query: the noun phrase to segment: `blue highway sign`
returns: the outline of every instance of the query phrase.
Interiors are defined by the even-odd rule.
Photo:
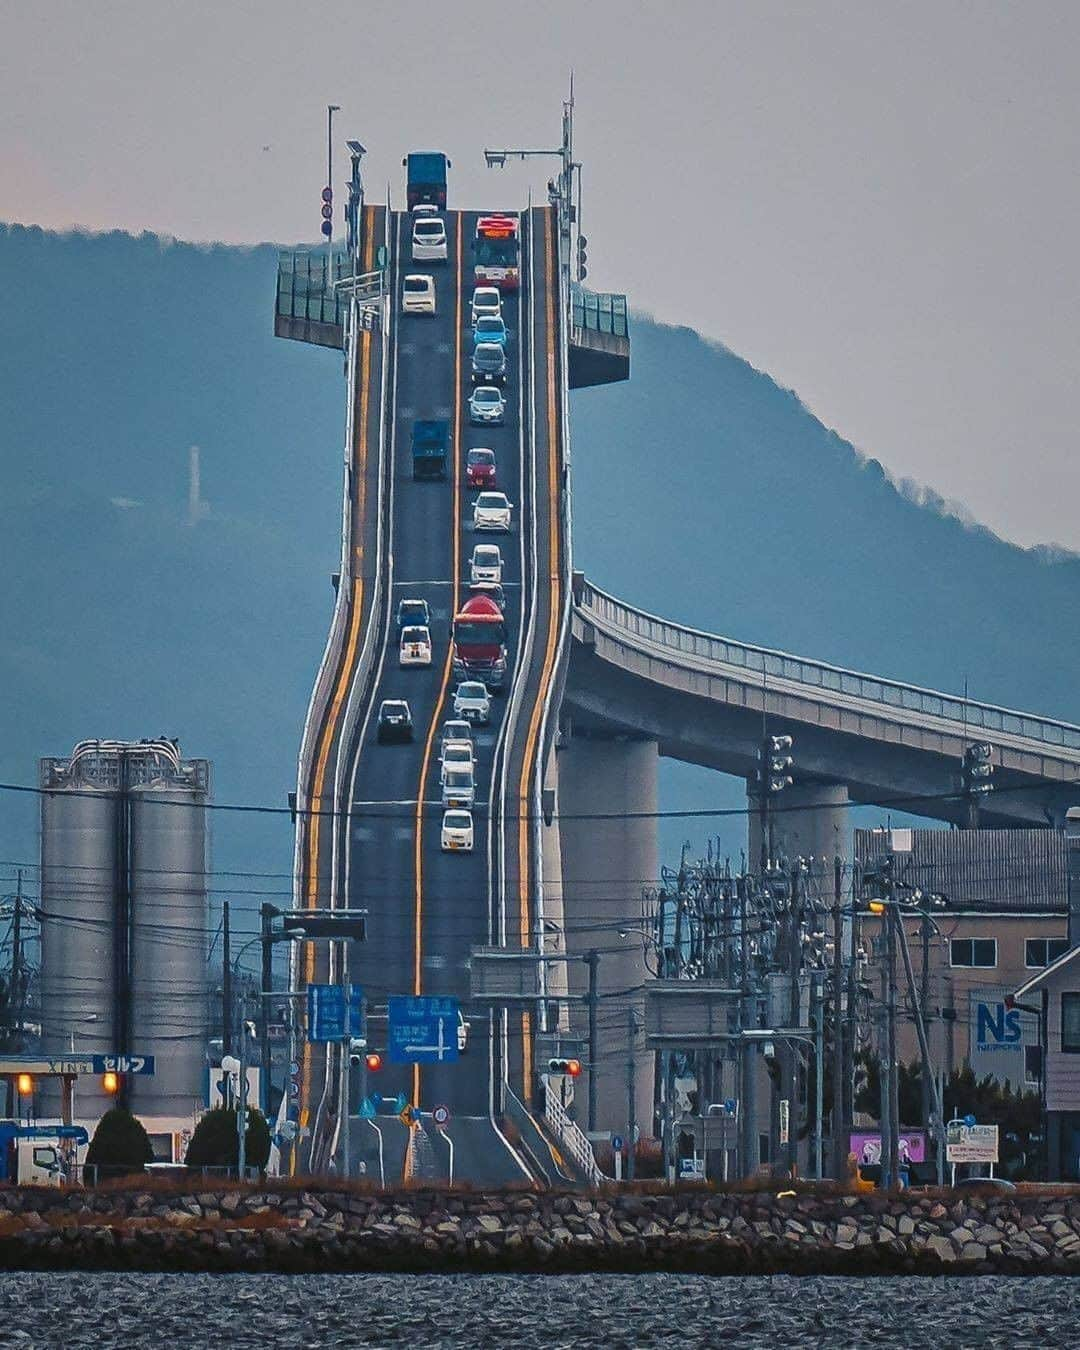
[[[351,985],[310,984],[308,988],[308,1040],[312,1042],[341,1042],[349,1037],[362,1035],[362,1008],[363,992],[361,986]]]
[[[454,998],[426,996],[391,996],[388,1001],[388,1056],[391,1063],[449,1063],[458,1060],[458,1000]]]

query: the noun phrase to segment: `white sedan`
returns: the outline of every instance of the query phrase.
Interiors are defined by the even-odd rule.
[[[441,847],[443,851],[451,851],[472,852],[474,845],[473,817],[469,810],[451,809],[444,812],[441,831]]]
[[[402,630],[399,651],[399,666],[430,666],[432,662],[432,642],[429,628],[410,625]]]
[[[436,295],[434,278],[430,275],[410,274],[404,277],[402,297],[402,311],[407,314],[411,313],[436,315]]]
[[[498,545],[479,544],[474,547],[470,561],[470,583],[487,582],[502,583],[502,559]]]
[[[508,532],[511,528],[511,520],[512,506],[505,494],[497,492],[481,492],[476,500],[473,509],[473,528],[477,531],[503,531]]]
[[[466,719],[474,723],[488,723],[490,719],[490,697],[486,687],[481,681],[464,681],[458,685],[454,695],[453,710],[455,717]]]

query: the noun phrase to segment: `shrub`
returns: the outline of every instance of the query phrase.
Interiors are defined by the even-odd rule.
[[[186,1160],[188,1166],[211,1166],[218,1167],[238,1165],[238,1142],[236,1109],[220,1107],[209,1111],[200,1118],[189,1145]],[[254,1108],[248,1108],[248,1122],[245,1143],[247,1165],[260,1168],[265,1167],[269,1154],[271,1139],[268,1124],[262,1114]]]
[[[119,1175],[123,1171],[141,1171],[144,1164],[153,1161],[153,1150],[147,1133],[141,1122],[128,1109],[117,1106],[107,1111],[98,1122],[86,1156],[86,1163],[99,1168],[107,1175]]]

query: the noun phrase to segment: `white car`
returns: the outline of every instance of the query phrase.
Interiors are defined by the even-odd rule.
[[[409,626],[402,629],[399,651],[399,666],[430,666],[432,662],[432,642],[429,628],[417,626]]]
[[[448,256],[446,232],[444,222],[436,216],[427,216],[414,220],[412,235],[412,258],[414,262],[429,261],[446,261]]]
[[[490,719],[490,697],[484,684],[479,681],[464,681],[458,685],[454,695],[453,708],[455,716],[476,723],[486,724]]]
[[[489,544],[479,544],[474,547],[470,561],[470,579],[472,583],[483,582],[502,583],[502,558],[498,546]]]
[[[502,317],[501,302],[501,294],[498,288],[490,286],[481,286],[474,289],[471,304],[471,324],[475,326],[479,318],[489,316]]]
[[[443,774],[442,791],[442,803],[445,808],[472,808],[475,798],[475,781],[472,766],[449,769]]]
[[[441,847],[443,851],[472,852],[474,845],[473,817],[470,811],[459,809],[449,809],[444,812],[441,830]],[[461,1049],[460,1042],[460,1024],[459,1027],[459,1054]]]
[[[402,297],[402,313],[436,314],[436,302],[435,281],[431,275],[409,274],[404,277]]]
[[[506,401],[503,393],[497,386],[481,385],[474,388],[469,399],[469,413],[470,423],[474,425],[483,424],[503,425],[505,418]]]
[[[510,531],[512,506],[505,494],[497,492],[481,492],[476,500],[473,509],[473,528],[477,531]]]
[[[440,749],[440,761],[444,772],[448,767],[463,766],[474,767],[474,759],[473,746],[471,740],[445,741]]]
[[[434,217],[438,216],[439,210],[438,206],[432,203],[419,203],[412,208],[412,215],[414,220],[427,217]]]
[[[470,1023],[466,1021],[459,1008],[458,1015],[457,1038],[458,1053],[463,1055],[467,1051]]]
[[[472,725],[466,720],[449,720],[444,723],[442,730],[440,756],[443,749],[450,744],[463,742],[472,745]]]

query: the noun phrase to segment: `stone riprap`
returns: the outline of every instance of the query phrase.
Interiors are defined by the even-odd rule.
[[[874,1195],[735,1193],[689,1190],[666,1194],[408,1190],[388,1192],[268,1186],[169,1193],[158,1190],[58,1191],[33,1188],[0,1190],[0,1269],[109,1269],[296,1272],[385,1270],[678,1271],[707,1273],[892,1274],[1080,1273],[1080,1194],[959,1195],[950,1193],[898,1196]]]

